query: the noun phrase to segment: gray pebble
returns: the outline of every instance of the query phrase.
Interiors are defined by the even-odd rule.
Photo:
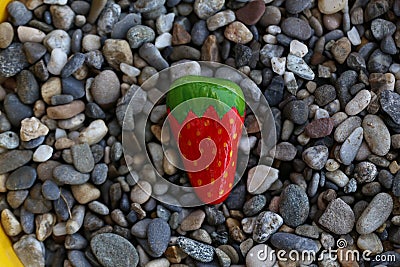
[[[56,200],[60,198],[61,191],[57,184],[51,180],[46,180],[42,185],[42,193],[45,198],[49,200]]]
[[[74,166],[79,172],[83,173],[87,173],[92,171],[94,167],[94,159],[90,148],[88,144],[84,142],[84,144],[75,145],[71,147],[71,150],[73,161]]]
[[[6,182],[6,186],[8,190],[17,190],[28,189],[33,186],[34,183],[37,177],[37,174],[36,169],[29,166],[23,166],[11,173]]]
[[[65,248],[69,250],[82,250],[86,248],[88,244],[88,242],[83,236],[78,233],[74,233],[76,234],[68,235],[66,236],[65,243]]]
[[[294,73],[300,77],[307,80],[313,80],[315,76],[314,72],[312,70],[303,59],[294,55],[290,54],[289,54],[287,58],[287,68]]]
[[[147,236],[147,231],[148,225],[153,221],[150,219],[146,218],[139,221],[134,225],[132,226],[131,230],[131,234],[136,237],[141,238],[146,238]]]
[[[22,2],[18,1],[12,1],[11,3],[7,5],[7,10],[10,16],[10,20],[14,26],[18,26],[27,24],[32,18],[32,12],[28,10],[24,4]]]
[[[171,234],[170,228],[168,224],[165,220],[158,218],[152,220],[149,224],[147,228],[147,233],[148,243],[149,247],[155,256],[158,257],[162,255],[165,251],[167,249]]]
[[[70,58],[64,67],[61,72],[61,77],[65,78],[70,76],[82,66],[85,60],[85,55],[81,53],[76,53]]]
[[[61,165],[54,168],[53,173],[54,180],[59,184],[63,185],[61,184],[79,185],[84,183],[88,181],[90,176],[88,175],[90,174],[84,174],[79,172],[74,168],[70,165]]]
[[[319,249],[317,244],[314,240],[289,233],[279,232],[274,234],[273,234],[270,239],[271,242],[273,246],[279,249],[290,250],[295,250],[300,252],[305,251],[312,251],[317,252]]]
[[[28,70],[22,70],[17,76],[17,94],[20,100],[25,104],[32,104],[37,100],[39,99],[40,95],[39,86],[37,82],[33,73]]]
[[[137,25],[129,29],[126,36],[132,49],[140,48],[143,44],[154,41],[155,37],[155,32],[150,27],[142,25]]]
[[[102,65],[104,62],[104,58],[102,53],[98,50],[93,50],[95,51],[91,51],[85,54],[86,60],[86,64],[90,67],[97,69],[101,69]]]
[[[118,235],[110,233],[106,233],[100,234],[94,236],[90,242],[90,246],[93,253],[101,265],[105,267],[122,266],[131,266],[136,267],[139,261],[139,257],[137,252],[134,246],[126,239]],[[123,257],[120,256],[123,255]]]
[[[158,49],[151,43],[147,43],[143,45],[142,45],[139,50],[139,55],[149,64],[158,70],[162,70],[168,67],[169,66],[168,62],[164,59]]]
[[[282,32],[289,36],[290,37],[300,40],[306,40],[310,38],[312,34],[312,30],[309,24],[303,20],[298,18],[293,17],[289,17],[284,20],[281,25]]]
[[[263,209],[266,204],[266,200],[265,196],[261,195],[257,195],[247,200],[249,201],[246,201],[243,207],[243,211],[246,217],[247,216],[253,216],[257,214]]]
[[[115,23],[117,23],[121,13],[121,9],[120,5],[110,2],[109,2],[106,7],[105,7],[98,20],[97,25],[97,30],[100,36],[105,36],[110,33],[111,33]]]
[[[283,114],[290,120],[296,124],[304,124],[308,119],[309,110],[306,102],[302,100],[294,100],[285,105],[283,109]]]
[[[324,106],[336,99],[336,92],[335,88],[332,85],[326,84],[317,88],[314,93],[316,103],[320,106]]]
[[[27,42],[23,44],[23,49],[25,53],[27,60],[30,64],[34,64],[36,62],[45,55],[47,51],[45,47],[41,44],[37,43]]]
[[[133,27],[141,24],[141,14],[132,13],[128,14],[122,19],[115,24],[111,33],[111,38],[114,39],[124,39],[127,35],[128,31]]]
[[[389,68],[392,63],[392,58],[390,55],[383,53],[380,49],[376,49],[370,56],[367,64],[367,68],[370,73],[384,73],[388,72]]]
[[[309,0],[299,0],[301,1],[295,0],[287,0],[285,3],[286,11],[292,14],[297,14],[310,7],[311,3],[311,1]]]
[[[0,134],[0,147],[7,149],[14,149],[18,147],[19,145],[19,138],[17,134],[11,131],[7,131]]]
[[[273,234],[282,226],[283,222],[283,221],[282,217],[277,214],[270,211],[262,211],[258,216],[255,222],[255,224],[253,232],[253,240],[258,243],[263,243],[267,241],[271,236]]]
[[[165,0],[137,0],[134,5],[135,9],[141,13],[144,13],[153,11],[160,8],[161,7],[165,4]]]
[[[23,45],[19,43],[13,43],[5,49],[0,52],[0,77],[10,77],[15,75],[19,73],[23,69],[29,65],[27,59],[23,50]],[[11,3],[16,3],[19,1],[15,1]]]
[[[298,185],[290,184],[283,190],[280,197],[279,208],[280,213],[285,223],[290,226],[295,227],[305,222],[308,217],[310,208],[308,198],[304,190]]]
[[[377,40],[381,40],[386,36],[394,34],[394,33],[396,30],[396,25],[393,23],[389,21],[382,19],[378,18],[378,19],[373,20],[371,24],[371,31],[373,35]]]
[[[339,198],[331,201],[328,205],[321,217],[319,218],[318,223],[332,232],[336,234],[346,234],[350,232],[353,228],[355,221],[355,217],[351,207]]]
[[[71,103],[74,99],[75,98],[71,95],[61,94],[63,95],[56,95],[52,96],[50,100],[51,104],[55,106],[60,105]]]
[[[35,215],[32,213],[28,211],[23,207],[21,207],[20,214],[20,221],[22,229],[26,234],[32,234],[35,228]]]
[[[351,133],[349,137],[345,140],[340,149],[339,154],[340,159],[344,165],[350,165],[355,158],[362,143],[363,139],[363,129],[362,127],[358,127]]]
[[[206,216],[207,218],[207,222],[211,225],[219,225],[225,222],[225,218],[222,211],[220,211],[214,206],[206,206],[205,209]]]

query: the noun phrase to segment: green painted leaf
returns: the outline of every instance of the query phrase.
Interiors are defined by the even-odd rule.
[[[171,111],[180,104],[184,105],[173,115],[180,123],[185,119],[187,114],[190,110],[198,116],[202,116],[207,108],[212,104],[221,119],[233,106],[237,109],[240,115],[243,116],[245,111],[245,101],[243,93],[240,87],[234,82],[224,79],[199,76],[192,76],[188,75],[178,79],[171,85],[171,90],[168,92],[166,102]],[[210,98],[218,101],[209,101]],[[223,103],[218,103],[220,101]]]

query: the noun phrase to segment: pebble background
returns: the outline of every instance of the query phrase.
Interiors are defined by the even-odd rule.
[[[23,0],[8,4],[9,20],[0,24],[0,197],[1,223],[21,261],[27,266],[246,266],[400,266],[400,68],[399,53],[400,43],[400,0],[253,0],[108,0]],[[168,67],[187,60],[221,62],[238,69],[259,86],[251,88],[253,95],[264,95],[272,109],[278,138],[270,171],[265,180],[254,171],[260,152],[260,128],[250,112],[245,121],[250,146],[241,145],[239,149],[251,154],[246,173],[223,205],[183,208],[162,204],[150,197],[141,188],[152,190],[160,196],[169,188],[153,186],[137,178],[154,176],[153,170],[144,166],[140,173],[129,173],[122,151],[121,127],[126,106],[130,99],[129,89],[139,90],[144,100],[158,95],[157,89],[148,91],[137,89],[152,75]],[[279,261],[275,256],[262,261],[255,256],[259,250],[271,251],[277,249],[320,252],[325,249],[336,249],[339,238],[345,240],[348,246],[339,250],[339,254],[351,250],[369,250],[372,255],[394,256],[395,262],[373,262],[332,260],[325,254],[322,261],[307,262]],[[161,104],[152,111],[148,136],[150,153],[158,170],[176,184],[187,184],[187,178],[167,161],[159,148],[161,142],[168,142],[170,136],[162,137],[160,126],[165,115],[165,106]],[[226,68],[218,75],[239,82],[235,73]],[[148,108],[145,101],[136,101],[138,111]]]

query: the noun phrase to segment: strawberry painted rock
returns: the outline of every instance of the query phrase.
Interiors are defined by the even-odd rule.
[[[167,95],[168,120],[180,152],[184,167],[198,197],[205,203],[216,204],[225,200],[233,187],[237,160],[238,146],[241,135],[245,114],[245,101],[241,88],[231,81],[222,79],[197,76],[186,76],[176,80]]]

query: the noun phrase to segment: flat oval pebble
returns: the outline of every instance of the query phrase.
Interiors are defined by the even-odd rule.
[[[258,244],[250,249],[246,256],[246,266],[251,267],[257,267],[261,266],[270,267],[274,266],[276,263],[276,254],[271,252],[275,251],[272,248],[265,244]],[[259,255],[263,255],[263,257],[259,257]],[[272,257],[267,256],[272,254]]]
[[[317,119],[306,125],[305,132],[310,138],[319,138],[324,137],[330,135],[333,129],[334,125],[333,120],[330,118],[323,118],[321,119]]]
[[[7,48],[12,42],[14,36],[14,32],[12,26],[9,22],[2,22],[4,23],[0,23],[0,48],[3,49]]]
[[[157,257],[161,256],[164,253],[168,246],[169,240],[170,242],[171,232],[170,228],[168,224],[165,220],[158,218],[152,220],[149,224],[147,228],[147,235],[149,247],[154,255]]]
[[[225,28],[224,35],[227,39],[235,43],[244,44],[248,43],[253,39],[253,35],[249,29],[242,23],[240,22],[236,21],[230,24]]]
[[[137,252],[134,246],[126,239],[118,235],[110,233],[96,234],[91,240],[90,245],[91,250],[96,258],[102,265],[106,267],[121,266],[131,266],[136,267],[139,261],[139,257]],[[122,254],[125,257],[121,257]]]
[[[0,154],[0,174],[3,174],[14,170],[24,165],[29,162],[32,158],[33,152],[29,150],[10,150],[10,151],[3,153]]]
[[[362,119],[357,116],[353,116],[348,118],[337,126],[334,133],[334,139],[338,142],[344,142],[355,129],[361,126]]]
[[[389,152],[390,148],[391,141],[390,137],[390,133],[388,129],[385,124],[380,117],[375,115],[369,114],[363,118],[362,126],[364,130],[364,137],[369,147],[373,153],[379,156],[385,156]]]
[[[356,229],[359,234],[369,234],[373,232],[381,226],[387,219],[390,215],[392,211],[393,206],[393,202],[392,198],[389,194],[385,193],[379,193],[373,198],[361,215],[357,221],[356,225]]]
[[[263,165],[259,165],[249,170],[248,174],[247,185],[247,191],[253,194],[259,194],[263,193],[271,187],[271,186],[278,178],[279,171],[277,169],[267,166]]]
[[[206,19],[214,14],[220,10],[223,6],[225,2],[225,0],[208,1],[206,0],[195,0],[194,3],[194,11],[199,18],[202,19]]]
[[[155,37],[155,34],[153,30],[149,27],[142,25],[137,25],[128,30],[126,38],[127,38],[132,49],[134,49],[138,48],[144,44],[145,43],[154,41]]]
[[[31,187],[34,183],[37,177],[37,173],[35,169],[31,167],[27,166],[23,166],[11,173],[7,180],[6,185],[7,189],[10,190],[18,190],[27,189]]]
[[[369,91],[367,90],[360,90],[354,97],[350,102],[348,102],[345,108],[345,112],[350,116],[353,116],[358,114],[366,108],[369,104],[371,100],[371,95]]]
[[[284,33],[290,37],[300,40],[306,40],[310,38],[312,33],[310,25],[305,21],[301,19],[293,17],[289,17],[282,21],[281,28],[283,32]]]
[[[356,157],[363,140],[363,128],[361,127],[357,127],[344,142],[340,148],[339,155],[340,159],[344,165],[350,165]]]
[[[317,244],[314,240],[304,237],[299,236],[291,233],[278,232],[278,233],[273,234],[270,239],[272,245],[277,248],[279,249],[290,250],[295,250],[300,252],[305,251],[312,251],[317,252],[319,249]]]
[[[279,207],[279,211],[283,219],[284,223],[290,226],[295,227],[305,222],[308,216],[310,208],[308,198],[305,191],[299,185],[289,184],[282,192],[280,198]]]
[[[253,25],[257,23],[261,18],[265,11],[265,5],[264,1],[260,0],[255,0],[257,1],[252,1],[247,4],[243,7],[237,10],[236,12],[236,16],[239,21],[241,21],[247,25]]]
[[[79,172],[69,165],[61,165],[56,167],[55,167],[53,171],[53,176],[56,182],[60,184],[64,184],[77,185],[82,184],[88,181],[90,177],[88,174],[84,174]]]

